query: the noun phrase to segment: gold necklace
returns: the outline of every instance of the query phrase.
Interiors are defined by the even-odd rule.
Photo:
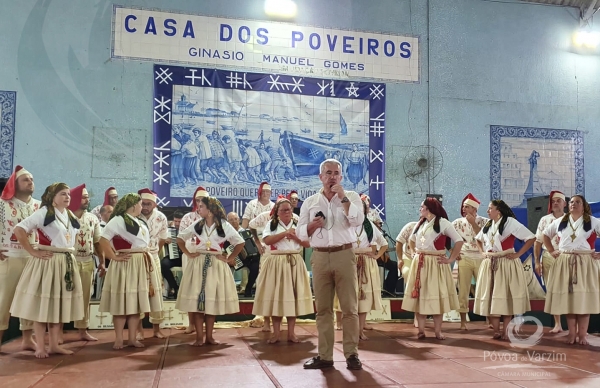
[[[584,224],[582,223],[576,228],[574,228],[571,222],[571,218],[569,215],[568,221],[569,225],[571,228],[573,232],[570,236],[572,240],[572,243],[576,238],[577,236],[575,232]]]
[[[356,242],[357,246],[357,249],[360,245],[360,236],[362,235],[364,228],[364,224],[363,224],[359,233],[358,232],[357,234],[355,229],[355,234],[357,238]]]
[[[210,236],[213,234],[216,229],[216,226],[213,222],[213,229],[209,232],[205,223],[204,228],[204,229],[207,236],[207,240],[206,245],[207,249],[210,250],[211,246]]]
[[[495,236],[497,233],[499,229],[500,224],[502,220],[502,218],[500,218],[497,223],[496,230],[492,232],[492,237],[491,235],[490,243],[492,247],[494,246]]]
[[[432,228],[435,222],[435,216],[423,230],[421,233],[421,237],[420,240],[423,247],[424,245],[424,244],[426,240],[425,236],[424,236],[427,231]]]

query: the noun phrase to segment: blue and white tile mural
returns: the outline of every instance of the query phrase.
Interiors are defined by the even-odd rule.
[[[11,175],[13,167],[14,137],[15,133],[16,94],[16,91],[0,91],[0,178],[7,178]]]
[[[249,73],[209,69],[154,65],[154,188],[164,206],[189,206],[196,187],[202,186],[222,201],[227,210],[241,211],[245,201],[256,198],[260,181],[268,181],[273,188],[273,198],[296,189],[302,199],[320,190],[322,185],[318,178],[320,162],[333,157],[341,162],[345,189],[370,194],[375,208],[384,216],[385,84],[331,80],[274,74]]]
[[[583,138],[581,131],[500,126],[490,126],[491,142],[491,198],[499,198],[505,201],[510,207],[527,208],[527,198],[548,195],[553,190],[560,190],[568,196],[585,193],[584,177]]]

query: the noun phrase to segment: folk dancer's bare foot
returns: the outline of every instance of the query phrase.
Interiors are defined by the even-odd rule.
[[[373,330],[373,327],[370,325],[365,325],[364,328],[364,330]]]
[[[193,343],[190,345],[197,347],[203,346],[204,344],[202,340],[198,340]]]
[[[363,333],[365,332],[361,332],[360,336],[359,334],[359,339],[362,340],[368,340],[368,337]]]
[[[46,351],[45,347],[40,348],[42,349],[36,349],[35,352],[35,357],[38,358],[48,358],[49,356],[48,352]]]
[[[279,334],[277,334],[273,333],[267,341],[268,344],[273,344],[279,342]]]
[[[136,341],[130,342],[132,341],[128,341],[128,346],[131,346],[137,348],[143,348],[146,346],[138,340],[136,338]]]
[[[137,331],[136,336],[136,340],[138,341],[142,341],[146,338],[144,336],[144,332],[142,331]]]
[[[441,333],[435,333],[435,335],[436,339],[441,340],[445,340],[446,337]]]
[[[260,330],[263,332],[269,332],[269,333],[271,332],[271,328],[270,325],[263,325],[262,329]]]
[[[494,332],[492,339],[498,340],[502,339],[502,335],[500,333],[496,332],[495,334]]]
[[[294,333],[288,333],[288,342],[295,343],[299,343],[300,341],[296,336]]]
[[[84,341],[98,341],[98,339],[89,334],[87,331],[86,331],[81,334],[80,335],[80,339]]]
[[[124,348],[123,341],[121,340],[117,340],[113,345],[113,349],[115,350],[119,350]]]
[[[417,339],[421,340],[422,339],[426,338],[425,332],[421,331],[419,331],[417,335]]]
[[[153,337],[156,338],[163,339],[167,337],[160,331],[160,330],[153,332]]]
[[[555,326],[554,328],[549,331],[549,333],[555,334],[560,333],[563,331],[561,327]]]
[[[31,350],[36,351],[36,344],[30,336],[28,339],[23,338],[21,345],[21,350]]]
[[[49,350],[49,353],[53,354],[72,355],[74,352],[70,350],[64,348],[60,346],[53,347],[51,346]]]
[[[190,334],[195,333],[195,327],[192,326],[188,326],[184,332],[186,334]]]
[[[461,322],[460,329],[461,330],[469,331],[468,330],[468,328],[466,322]]]
[[[214,338],[209,338],[207,337],[205,341],[205,344],[210,345],[219,345],[221,342],[214,340]]]

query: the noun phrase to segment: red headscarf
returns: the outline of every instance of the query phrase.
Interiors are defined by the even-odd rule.
[[[110,205],[110,194],[117,194],[117,192],[115,188],[113,187],[109,187],[105,192],[103,207],[104,206]]]
[[[80,209],[82,200],[83,190],[87,188],[85,184],[80,185],[70,189],[70,194],[71,198],[70,202],[69,207],[68,207],[71,212],[74,212]]]
[[[560,191],[556,190],[555,191],[551,191],[549,197],[548,210],[548,214],[552,213],[552,200],[556,195],[564,200],[566,200],[565,194]]]
[[[260,198],[263,191],[264,190],[271,190],[271,187],[268,182],[264,181],[260,184],[258,191],[258,197]]]
[[[427,197],[424,202],[425,206],[427,206],[428,210],[437,217],[442,218],[448,219],[447,213],[439,201],[435,198],[431,197]]]
[[[28,174],[31,175],[31,174],[21,166],[17,165],[14,171],[9,178],[3,190],[0,198],[4,200],[9,200],[13,198],[16,192],[16,179],[22,175]]]
[[[204,187],[197,187],[197,188],[192,199],[193,201],[193,206],[192,211],[197,211],[196,198],[201,197],[209,197],[209,193],[207,191]]]

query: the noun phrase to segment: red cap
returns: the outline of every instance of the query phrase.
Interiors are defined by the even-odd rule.
[[[296,196],[299,200],[298,192],[296,190],[292,190],[287,196],[287,199],[290,200],[291,200],[293,195],[296,194]]]
[[[152,201],[156,203],[157,197],[156,193],[155,193],[151,190],[149,188],[146,188],[139,190],[138,193],[142,199],[148,200]]]
[[[21,166],[17,165],[14,171],[9,178],[1,194],[0,198],[4,200],[9,200],[13,198],[16,192],[16,179],[22,175],[28,174],[31,175],[31,174]]]
[[[197,211],[196,198],[203,197],[209,197],[209,193],[207,191],[204,187],[198,187],[195,192],[193,198],[193,206],[192,211]]]
[[[271,191],[271,187],[268,182],[264,181],[260,184],[258,191],[258,197],[260,197],[263,191],[263,190],[267,190]]]
[[[86,187],[85,183],[70,189],[70,194],[71,198],[70,203],[68,208],[72,211],[70,212],[74,212],[80,209],[84,189],[86,191]]]
[[[463,213],[462,206],[465,205],[469,205],[477,209],[479,208],[481,202],[474,195],[470,193],[468,193],[464,198],[461,205],[461,209],[460,212],[463,217],[465,216],[464,211]]]
[[[110,197],[110,195],[117,195],[117,192],[115,188],[113,187],[109,187],[105,192],[105,194],[103,206],[110,205],[109,199]]]
[[[552,213],[552,200],[554,197],[558,197],[564,199],[562,200],[566,200],[565,194],[560,191],[554,190],[556,191],[551,191],[549,197],[548,210],[548,214]]]

